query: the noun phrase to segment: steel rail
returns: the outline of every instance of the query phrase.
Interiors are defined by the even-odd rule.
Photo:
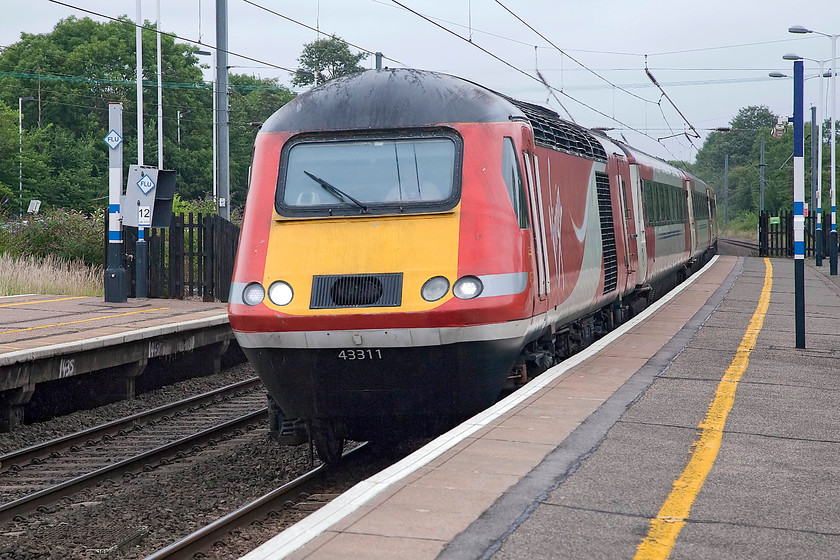
[[[341,467],[340,463],[332,465],[324,463],[299,477],[264,495],[156,552],[146,557],[145,560],[162,560],[176,558],[192,558],[195,553],[205,550],[214,543],[223,539],[227,533],[256,519],[261,519],[270,511],[278,507],[278,502],[285,503],[293,491],[299,492],[312,487],[330,473]],[[366,442],[342,454],[342,461],[362,455],[361,451],[367,447]]]
[[[109,435],[117,434],[122,430],[133,428],[140,422],[148,422],[170,414],[178,413],[193,406],[211,403],[226,393],[255,388],[262,385],[258,378],[254,377],[197,395],[103,424],[32,446],[11,452],[0,456],[0,470],[6,465],[19,465],[28,463],[35,459],[48,456],[55,451],[67,448]]]
[[[264,419],[267,412],[267,407],[213,427],[123,460],[7,503],[0,505],[0,523],[4,523],[41,506],[53,503],[68,495],[78,492],[112,476],[115,471],[131,471],[164,458],[218,436],[244,427]]]

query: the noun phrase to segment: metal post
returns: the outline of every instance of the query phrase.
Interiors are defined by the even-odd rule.
[[[148,272],[148,244],[145,239],[145,227],[138,225],[138,238],[135,246],[136,264],[135,270],[136,274],[135,295],[138,298],[147,298]],[[131,209],[136,212],[138,209]]]
[[[227,0],[216,0],[216,30],[217,54],[216,69],[218,122],[217,126],[218,154],[218,207],[219,215],[226,219],[230,219],[230,181],[229,158],[229,118],[228,95],[228,22],[227,17],[228,7]]]
[[[831,114],[830,119],[831,150],[830,167],[831,193],[831,213],[830,250],[829,254],[830,262],[830,275],[838,275],[838,247],[836,223],[836,120],[836,43],[837,35],[831,36],[832,44],[830,79]]]
[[[810,147],[811,159],[811,189],[810,198],[809,215],[815,214],[817,206],[816,199],[816,179],[818,171],[817,154],[817,107],[812,105],[811,108],[811,143]],[[816,243],[816,229],[815,232],[815,256],[817,252]]]
[[[796,347],[805,349],[805,327],[804,306],[805,302],[804,283],[804,113],[804,65],[802,60],[796,60],[794,64],[794,147],[793,161],[794,175],[793,193],[794,215],[793,221],[794,233],[795,312]]]
[[[811,164],[811,188],[810,197],[809,214],[815,212],[816,206],[816,194],[817,148],[817,107],[812,105],[811,108],[811,140],[810,144]]]
[[[162,95],[162,67],[160,10],[160,0],[157,0],[156,36],[157,56],[156,60],[157,66],[157,113],[158,117],[157,126],[158,150],[158,169],[163,169],[163,118]]]
[[[142,71],[143,67],[142,58],[142,33],[141,0],[136,0],[136,83],[137,113],[138,165],[144,165],[143,143],[143,96]]]
[[[819,100],[818,98],[819,114],[816,130],[817,142],[817,152],[816,157],[817,161],[816,174],[816,251],[815,266],[822,266],[824,254],[823,240],[822,215],[822,152],[823,148],[822,131],[825,115],[825,110],[823,100],[824,63],[820,60],[820,77],[819,81],[820,87]]]
[[[759,169],[760,173],[759,180],[760,202],[760,214],[764,212],[765,206],[764,200],[765,188],[765,170],[766,166],[765,161],[765,138],[760,138],[760,158]]]
[[[104,281],[105,301],[118,303],[125,302],[127,298],[125,270],[122,265],[123,243],[121,234],[120,211],[120,196],[122,192],[122,162],[123,158],[122,147],[122,104],[111,102],[109,106],[109,136],[105,138],[109,145],[109,226],[107,260]]]
[[[724,235],[727,235],[728,225],[728,178],[729,158],[728,153],[725,157],[724,182]]]
[[[381,52],[376,52],[375,55],[376,67],[377,71],[382,69],[382,60],[383,56]]]

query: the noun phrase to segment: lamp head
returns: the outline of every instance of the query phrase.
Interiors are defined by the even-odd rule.
[[[783,60],[794,61],[803,60],[803,57],[800,56],[794,53],[788,53],[782,56]]]
[[[774,71],[769,73],[769,76],[773,78],[785,78],[790,77],[782,72],[778,72]]]
[[[803,34],[812,33],[812,31],[800,25],[796,25],[791,27],[787,30],[791,33],[798,34]]]

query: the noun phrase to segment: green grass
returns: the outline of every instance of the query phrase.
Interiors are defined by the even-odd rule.
[[[90,266],[78,261],[68,261],[49,255],[44,258],[31,257],[12,257],[3,253],[0,257],[0,296],[14,295],[31,293],[76,296],[104,296],[104,269],[100,266]]]

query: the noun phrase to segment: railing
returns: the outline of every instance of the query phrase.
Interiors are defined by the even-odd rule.
[[[793,211],[785,211],[776,216],[772,216],[766,212],[762,213],[759,218],[759,255],[770,257],[794,257],[793,230]],[[816,214],[805,217],[805,256],[812,257],[816,255]],[[828,257],[829,249],[830,214],[825,212],[822,216],[822,241],[823,257]]]
[[[149,263],[147,296],[151,298],[171,298],[200,297],[205,301],[227,301],[229,293],[234,261],[239,235],[239,227],[216,215],[190,214],[173,214],[169,228],[147,228],[145,237],[148,244]],[[128,297],[136,297],[136,262],[135,253],[137,238],[137,227],[123,227],[124,255],[123,264],[126,270]]]

